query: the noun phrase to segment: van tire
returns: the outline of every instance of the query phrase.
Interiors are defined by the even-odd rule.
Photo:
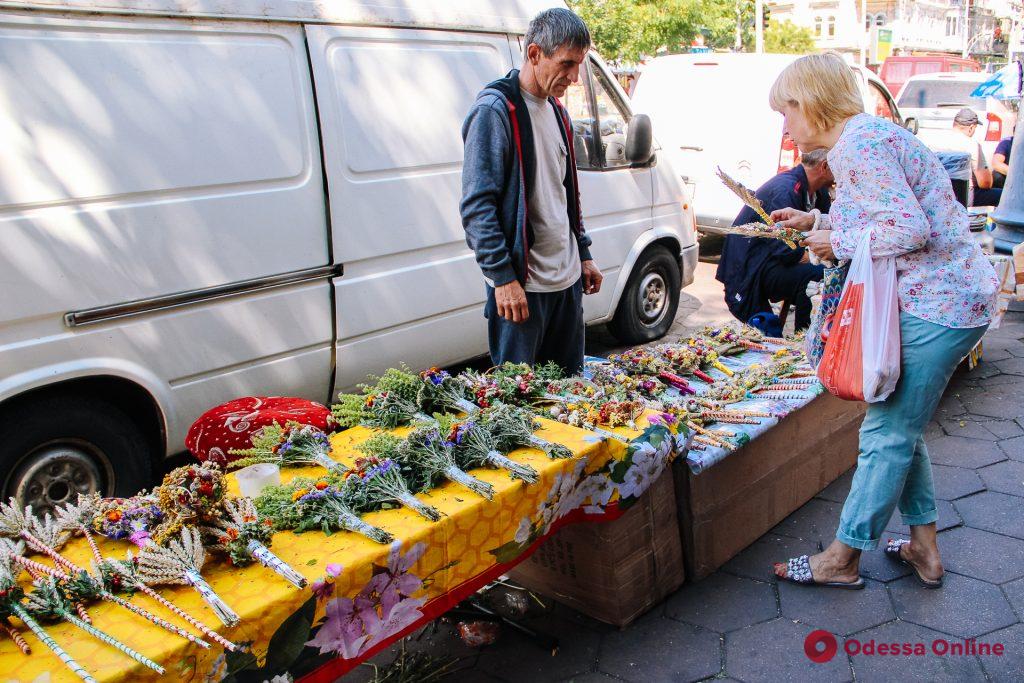
[[[668,249],[660,245],[653,245],[643,253],[631,272],[621,296],[615,314],[607,326],[613,336],[623,344],[636,344],[648,342],[664,336],[674,321],[680,298],[681,279],[679,262]]]
[[[16,496],[22,505],[32,503],[40,514],[61,501],[76,502],[78,494],[95,490],[103,495],[130,496],[151,485],[153,456],[152,447],[141,428],[115,404],[95,396],[55,395],[18,403],[0,411],[0,466],[3,500]]]

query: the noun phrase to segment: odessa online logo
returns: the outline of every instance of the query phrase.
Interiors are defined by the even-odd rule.
[[[980,643],[973,639],[966,639],[962,641],[934,640],[930,643],[920,642],[877,642],[873,639],[866,641],[847,639],[843,645],[843,651],[850,656],[924,656],[930,654],[941,656],[1004,656],[1005,648],[1004,643]],[[827,663],[835,657],[839,649],[836,637],[825,630],[815,630],[806,637],[804,644],[805,655],[814,663]]]

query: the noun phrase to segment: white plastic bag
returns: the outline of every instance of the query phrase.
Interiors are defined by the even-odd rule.
[[[885,400],[895,389],[900,373],[900,336],[895,257],[872,259],[870,251],[871,231],[866,229],[852,260],[840,302],[833,315],[821,361],[817,370],[819,378],[829,392],[844,400],[861,400],[871,403]]]

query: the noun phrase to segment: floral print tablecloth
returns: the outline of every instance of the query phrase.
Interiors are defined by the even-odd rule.
[[[247,644],[250,651],[230,653],[215,645],[205,651],[105,602],[89,607],[96,625],[165,666],[167,679],[213,683],[242,671],[260,681],[287,672],[314,681],[332,681],[407,633],[437,617],[526,557],[544,538],[564,524],[614,519],[637,500],[687,443],[641,417],[637,430],[617,429],[630,443],[597,437],[590,432],[546,420],[538,435],[568,446],[576,456],[563,460],[550,460],[539,450],[519,449],[510,456],[537,469],[541,479],[532,485],[510,479],[503,470],[473,470],[473,474],[495,486],[494,500],[486,500],[455,484],[446,484],[420,496],[445,515],[433,524],[402,508],[367,514],[366,521],[392,532],[397,539],[391,546],[379,545],[355,533],[277,533],[271,549],[311,581],[309,588],[299,591],[259,565],[236,569],[213,559],[203,571],[212,586],[242,617],[239,626],[219,631],[233,642]],[[65,624],[48,627],[51,636],[100,681],[158,679],[151,671]],[[29,634],[34,653],[24,657],[9,639],[0,640],[0,680],[21,682],[79,680]],[[167,587],[161,591],[176,604],[211,624],[216,621],[197,594],[188,588]],[[372,433],[356,427],[332,436],[334,458],[350,463],[355,454],[354,445]],[[72,560],[88,566],[89,550],[80,538],[68,544],[65,551]],[[128,546],[99,538],[103,554],[123,556]],[[132,600],[178,623],[145,595]],[[284,470],[282,478],[316,474],[316,468]],[[228,478],[233,492],[237,492],[233,476]]]

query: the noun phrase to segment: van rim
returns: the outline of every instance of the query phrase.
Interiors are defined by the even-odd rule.
[[[114,482],[113,469],[101,450],[89,442],[78,439],[62,439],[43,444],[24,457],[8,479],[6,487],[7,497],[14,497],[20,505],[31,505],[37,513],[50,511],[61,505],[76,502],[78,494],[104,493],[105,484],[112,490]]]
[[[661,322],[667,312],[668,306],[667,286],[663,277],[659,272],[649,272],[643,278],[637,292],[639,307],[643,324],[647,326],[654,326]]]

